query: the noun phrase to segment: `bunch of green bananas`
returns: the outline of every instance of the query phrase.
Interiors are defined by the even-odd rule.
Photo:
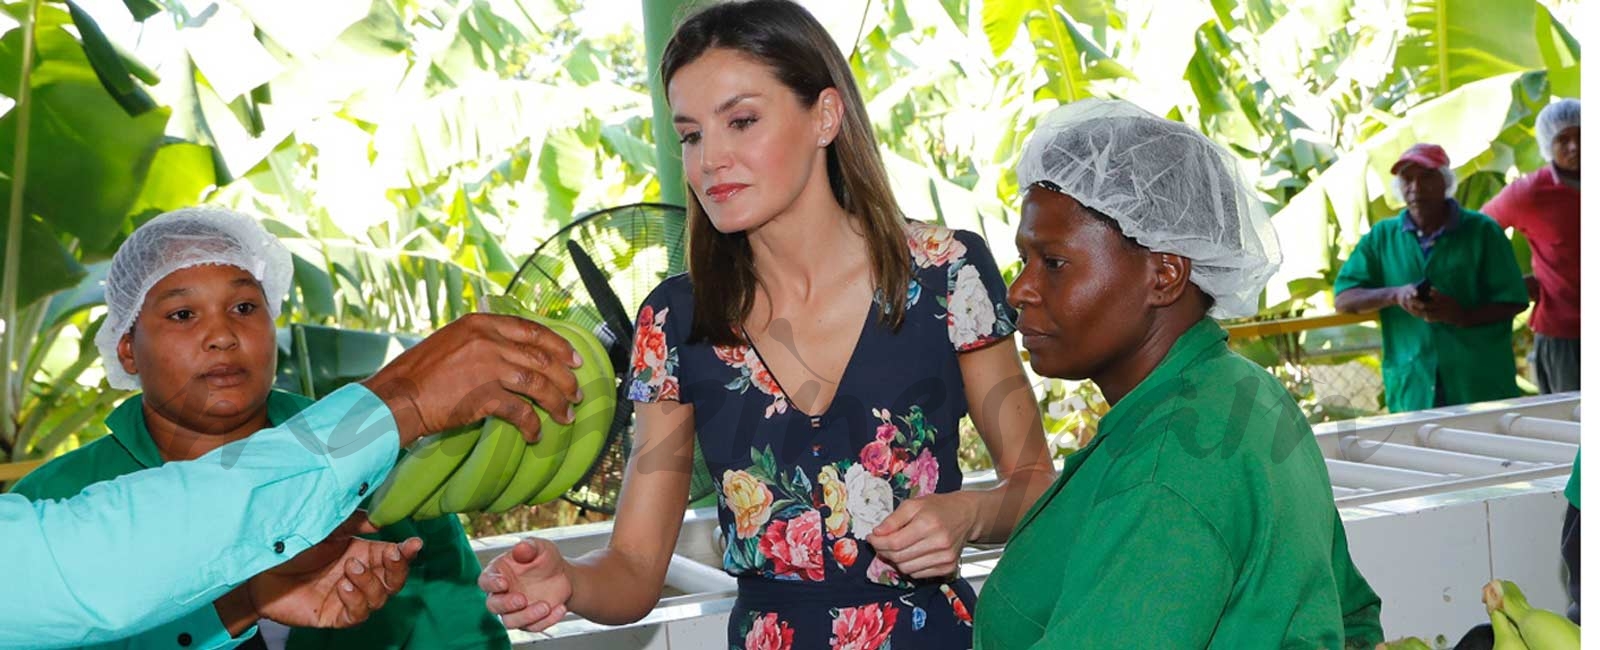
[[[1580,627],[1561,614],[1532,607],[1519,587],[1509,580],[1492,580],[1483,589],[1483,600],[1490,616],[1495,639],[1494,650],[1576,650],[1580,644]]]
[[[412,446],[373,496],[368,518],[379,528],[408,517],[421,520],[457,512],[501,512],[521,504],[537,505],[555,500],[578,483],[603,450],[616,409],[616,375],[602,343],[591,332],[564,321],[537,316],[513,298],[491,295],[489,305],[493,313],[517,315],[540,323],[567,339],[584,361],[575,372],[584,400],[573,405],[575,418],[571,425],[561,425],[536,406],[541,425],[539,442],[528,444],[512,424],[493,418],[476,425],[424,437]]]

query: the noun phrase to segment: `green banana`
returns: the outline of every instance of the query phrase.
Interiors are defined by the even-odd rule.
[[[521,460],[509,482],[485,509],[491,512],[502,512],[525,502],[549,482],[559,468],[567,453],[571,432],[571,425],[556,422],[542,408],[534,405],[541,424],[538,442],[523,447]],[[509,296],[489,296],[489,309],[495,313],[515,315],[532,320],[541,320],[516,299]],[[497,429],[517,431],[511,424],[491,417],[485,425],[485,430]],[[580,387],[585,383],[584,378],[594,371],[587,363],[576,371]],[[568,340],[583,356],[584,352],[575,342]],[[562,331],[553,329],[559,336]],[[578,405],[574,405],[575,413]]]
[[[1531,650],[1520,635],[1517,628],[1511,621],[1504,612],[1496,610],[1490,612],[1491,624],[1494,634],[1494,644],[1492,650]]]
[[[505,490],[485,509],[489,512],[499,513],[526,502],[552,478],[566,456],[572,428],[568,425],[556,422],[541,408],[535,408],[541,424],[538,441],[524,448],[519,466]],[[515,429],[510,424],[492,417],[484,427],[505,427]]]
[[[603,345],[591,332],[565,322],[546,319],[535,319],[565,336],[577,348],[584,361],[580,380],[585,399],[577,406],[567,453],[555,475],[526,502],[531,505],[546,503],[554,500],[572,488],[585,474],[604,448],[616,409],[616,378],[613,367]],[[584,370],[592,366],[601,371]]]
[[[384,527],[411,516],[430,496],[439,489],[467,457],[480,437],[480,429],[476,427],[464,427],[428,436],[413,445],[398,463],[372,497],[369,519],[375,526]]]
[[[493,421],[504,426],[496,426],[488,421],[482,425],[480,437],[472,452],[445,484],[440,500],[441,508],[447,512],[467,512],[481,510],[501,494],[512,479],[522,459],[526,445],[519,430],[512,426]]]
[[[445,513],[441,506],[441,498],[445,487],[441,485],[429,495],[411,516],[414,521],[422,521],[432,519],[441,516]]]
[[[1532,607],[1519,587],[1509,580],[1493,580],[1483,589],[1483,600],[1491,614],[1501,611],[1513,623],[1529,650],[1576,650],[1580,643],[1580,627],[1561,614]]]

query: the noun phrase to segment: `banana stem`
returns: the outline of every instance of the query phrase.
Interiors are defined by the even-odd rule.
[[[17,122],[3,268],[0,272],[0,320],[4,326],[3,336],[0,340],[0,438],[13,441],[18,429],[17,410],[21,397],[22,378],[14,367],[18,359],[22,333],[18,325],[18,276],[20,272],[21,236],[24,216],[23,201],[26,185],[28,151],[32,104],[31,73],[34,63],[34,45],[38,10],[41,0],[30,0],[23,26],[22,56],[15,107]]]

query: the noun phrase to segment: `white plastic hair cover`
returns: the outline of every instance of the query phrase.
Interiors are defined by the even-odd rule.
[[[1185,124],[1161,118],[1123,101],[1094,99],[1063,105],[1041,118],[1024,147],[1017,171],[1019,186],[1025,189],[1046,180],[1080,203],[1114,219],[1124,234],[1152,251],[1181,255],[1192,260],[1191,280],[1216,301],[1209,314],[1218,318],[1244,317],[1257,313],[1260,292],[1281,263],[1280,242],[1264,208],[1241,173],[1234,155]]]
[[[131,390],[140,388],[139,378],[124,371],[117,357],[117,343],[133,326],[148,292],[160,281],[176,271],[200,265],[226,265],[238,267],[252,274],[262,285],[270,317],[276,319],[293,277],[292,258],[288,250],[255,219],[244,214],[217,207],[198,207],[174,211],[158,216],[137,229],[116,252],[107,273],[105,298],[108,311],[105,323],[95,337],[95,343],[102,356],[109,383],[115,388]]]
[[[1580,126],[1581,102],[1576,99],[1564,99],[1549,104],[1541,111],[1536,119],[1536,138],[1543,156],[1548,161],[1553,159],[1553,143],[1557,135],[1568,128]]]

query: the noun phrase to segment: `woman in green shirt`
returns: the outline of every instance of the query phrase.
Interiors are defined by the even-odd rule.
[[[1025,266],[1009,291],[1032,368],[1043,376],[1094,380],[1112,406],[1091,443],[1068,458],[1058,480],[1024,517],[981,593],[976,614],[976,646],[983,650],[1030,648],[1370,648],[1382,639],[1378,599],[1350,560],[1323,458],[1295,402],[1266,371],[1230,351],[1216,318],[1254,314],[1259,293],[1280,262],[1276,233],[1227,152],[1183,124],[1155,117],[1126,103],[1090,100],[1063,107],[1043,118],[1024,150],[1017,177],[1025,192],[1017,242]]]
[[[142,391],[125,401],[106,418],[110,434],[53,460],[23,478],[11,491],[35,499],[70,498],[94,483],[175,461],[193,460],[214,449],[284,422],[313,403],[307,398],[272,389],[276,365],[274,318],[287,291],[292,271],[288,251],[253,218],[223,209],[199,208],[167,213],[140,227],[117,252],[107,273],[107,319],[96,338],[113,388]],[[424,546],[411,563],[407,584],[364,622],[348,629],[291,628],[286,650],[417,648],[510,648],[509,639],[496,617],[489,613],[475,581],[481,569],[461,527],[453,516],[418,522],[402,520],[368,537],[389,542],[420,537]],[[108,646],[122,648],[169,645],[174,640],[205,638],[198,628],[171,638],[164,627]],[[171,534],[205,535],[208,521]],[[201,621],[203,629],[235,626],[231,620]],[[241,647],[266,647],[257,635]]]

